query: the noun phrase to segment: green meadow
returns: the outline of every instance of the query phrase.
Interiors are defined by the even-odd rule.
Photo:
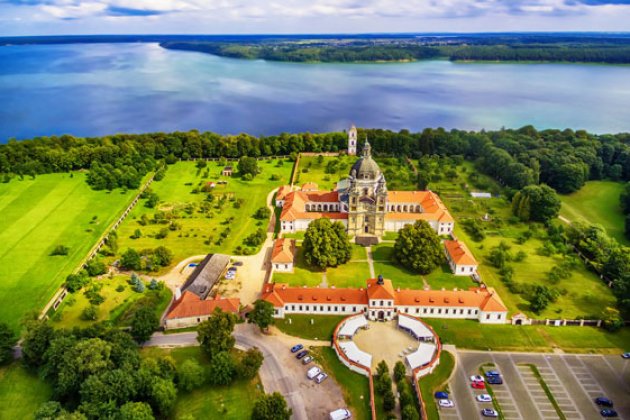
[[[124,252],[128,248],[142,249],[153,248],[162,245],[170,249],[174,254],[173,265],[186,258],[191,256],[217,252],[232,254],[237,246],[242,245],[243,240],[259,228],[267,230],[268,226],[267,220],[257,220],[252,217],[258,208],[265,206],[267,197],[273,189],[289,182],[293,163],[285,160],[266,160],[259,162],[260,173],[251,181],[245,181],[235,175],[231,177],[222,176],[221,171],[224,167],[216,162],[208,162],[207,168],[200,169],[196,167],[196,162],[180,162],[169,166],[164,179],[153,183],[150,188],[159,196],[160,201],[156,208],[146,208],[143,200],[134,209],[118,230],[118,240],[120,252]],[[175,231],[168,230],[168,235],[161,239],[156,238],[157,233],[168,225],[150,222],[143,226],[141,221],[143,216],[151,220],[157,211],[165,212],[171,220],[181,227]],[[207,203],[208,194],[202,191],[194,192],[212,181],[217,185],[211,190],[214,200]],[[220,243],[221,235],[229,227],[229,233]],[[132,238],[136,230],[140,230],[141,236],[136,239]],[[225,203],[219,208],[220,197],[226,197]],[[228,183],[218,185],[217,180]]]
[[[40,175],[34,179],[14,180],[5,184],[0,184],[0,279],[0,319],[17,329],[20,319],[28,312],[41,310],[69,274],[74,270],[100,237],[122,212],[134,195],[136,191],[92,191],[85,181],[85,173],[67,174]],[[67,256],[49,256],[57,244],[70,248]]]
[[[569,195],[560,195],[562,205],[560,215],[571,221],[581,220],[593,224],[599,224],[603,226],[609,235],[625,245],[630,244],[630,241],[624,236],[624,216],[621,210],[619,198],[624,185],[624,183],[608,181],[588,181],[584,187],[577,192]]]

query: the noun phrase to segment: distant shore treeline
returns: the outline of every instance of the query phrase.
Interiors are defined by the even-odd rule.
[[[572,44],[566,43],[548,44],[480,45],[451,45],[431,46],[412,43],[379,44],[373,45],[314,45],[298,43],[265,44],[229,43],[198,41],[171,41],[159,43],[163,48],[207,53],[225,57],[247,59],[262,59],[271,61],[340,63],[347,62],[383,62],[414,61],[439,58],[448,59],[453,61],[470,60],[484,61],[569,62],[622,64],[630,64],[630,46],[613,44]]]

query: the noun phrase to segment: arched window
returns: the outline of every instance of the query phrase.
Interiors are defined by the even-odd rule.
[[[421,208],[420,205],[417,205],[416,208],[416,212],[419,213],[421,212]]]
[[[326,213],[328,210],[328,205],[326,204],[323,205],[323,209]]]
[[[363,190],[365,196],[367,196],[369,192],[369,189],[368,188],[364,188],[364,192]]]
[[[400,212],[401,212],[401,205],[398,205],[397,207],[397,211]]]
[[[407,205],[404,205],[403,208],[403,212],[407,212],[408,210],[408,209]]]

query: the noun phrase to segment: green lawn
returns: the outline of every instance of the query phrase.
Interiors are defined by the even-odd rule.
[[[470,276],[457,276],[452,273],[449,265],[445,263],[429,274],[424,276],[427,282],[433,290],[439,290],[443,289],[450,290],[456,289],[466,290],[471,287],[479,286],[473,281]]]
[[[350,156],[331,157],[323,156],[322,163],[318,163],[318,156],[301,156],[298,170],[299,174],[295,184],[300,186],[308,182],[313,182],[318,184],[320,190],[331,190],[335,189],[338,181],[347,177],[351,167],[358,158]],[[332,161],[337,162],[336,170],[331,174],[326,172],[327,165]]]
[[[335,328],[346,316],[326,315],[303,315],[295,314],[293,315],[288,315],[283,319],[276,319],[274,325],[286,334],[300,338],[309,339],[313,339],[325,341],[330,341]]]
[[[34,419],[34,413],[42,403],[48,401],[52,394],[52,390],[50,386],[39,379],[37,375],[29,372],[19,363],[15,363],[6,367],[0,368],[0,419]]]
[[[453,344],[458,347],[470,349],[504,351],[551,351],[555,346],[571,353],[601,353],[614,354],[623,352],[630,347],[630,328],[625,328],[615,333],[610,333],[600,328],[590,327],[517,326],[507,325],[484,325],[472,320],[452,320],[425,318],[426,322],[432,326],[445,344]]]
[[[349,288],[347,287],[357,288],[366,286],[366,282],[370,277],[369,266],[367,262],[349,262],[336,267],[326,269],[327,282],[328,286],[334,286],[338,288]]]
[[[300,245],[297,249],[297,254],[294,266],[294,273],[273,273],[273,281],[277,283],[287,283],[293,286],[302,286],[315,287],[322,283],[323,271],[316,270],[309,267],[304,260],[303,248]]]
[[[228,386],[217,386],[205,385],[189,393],[179,391],[176,405],[172,418],[177,419],[184,417],[198,419],[206,418],[211,419],[220,418],[234,420],[248,419],[253,409],[254,401],[264,393],[263,388],[258,377],[250,381],[237,380]],[[170,355],[178,365],[189,359],[195,359],[204,366],[208,363],[198,346],[171,349],[151,348],[146,348],[142,350],[143,357],[152,357]],[[234,354],[238,357],[241,353],[235,349]]]
[[[0,279],[0,318],[17,329],[20,319],[28,312],[41,309],[85,256],[90,249],[124,209],[136,192],[132,191],[94,191],[85,183],[85,173],[40,175],[34,179],[14,180],[0,186]],[[69,246],[69,254],[65,256],[49,256],[56,245]]]
[[[317,347],[310,350],[319,365],[328,373],[332,376],[342,389],[344,398],[348,407],[353,412],[353,418],[360,420],[367,420],[371,419],[369,384],[368,377],[359,374],[352,371],[340,362],[338,357],[332,347]]]
[[[149,291],[147,287],[144,293],[138,293],[132,290],[132,287],[128,284],[129,276],[123,275],[119,275],[112,278],[105,278],[99,281],[94,280],[103,286],[100,293],[106,300],[98,307],[98,318],[96,322],[104,321],[108,320],[114,322],[120,321],[123,324],[127,323],[122,319],[127,311],[131,309],[135,302],[152,293],[158,293]],[[74,294],[70,294],[64,301],[57,311],[58,315],[53,316],[53,322],[56,327],[65,328],[70,328],[77,327],[84,328],[92,325],[95,321],[86,321],[81,319],[81,314],[84,309],[91,305],[82,290]],[[156,314],[160,317],[170,302],[173,293],[166,287],[159,292],[159,303],[156,308]],[[116,290],[119,286],[123,286],[124,290],[120,292]]]
[[[440,357],[440,363],[431,374],[423,377],[419,379],[421,393],[425,404],[428,420],[437,420],[440,418],[437,405],[433,395],[438,391],[447,391],[447,382],[454,368],[455,359],[453,355],[447,351],[442,351]]]
[[[151,185],[153,190],[161,199],[157,209],[146,208],[143,201],[135,208],[119,229],[119,245],[122,252],[128,248],[144,249],[164,245],[174,252],[173,265],[190,256],[215,252],[232,253],[237,246],[242,245],[243,240],[259,228],[267,230],[267,220],[259,221],[252,217],[257,209],[266,205],[266,197],[276,187],[288,183],[292,167],[291,162],[281,160],[283,166],[277,166],[278,161],[259,161],[260,172],[253,181],[244,181],[238,177],[225,177],[220,174],[223,167],[214,162],[207,163],[208,176],[204,177],[205,169],[199,170],[194,162],[180,162],[169,166],[164,179]],[[166,212],[182,229],[168,232],[168,236],[163,239],[156,239],[155,234],[168,225],[151,222],[144,227],[140,223],[143,214],[151,220],[158,209]],[[227,181],[226,185],[217,184],[213,191],[214,199],[209,205],[205,201],[208,194],[203,192],[193,193],[193,189],[218,180]],[[230,228],[229,236],[220,242],[222,232]],[[138,239],[131,238],[137,228],[143,235]],[[228,197],[223,205],[219,205],[220,197]],[[280,179],[273,181],[269,179],[274,175]],[[207,210],[201,207],[207,205]]]
[[[613,237],[622,243],[628,245],[630,242],[624,235],[624,216],[620,207],[619,197],[624,184],[620,182],[604,181],[590,181],[577,192],[569,195],[561,195],[562,206],[560,215],[571,221],[582,220],[592,224],[600,224],[605,228],[609,235]]]

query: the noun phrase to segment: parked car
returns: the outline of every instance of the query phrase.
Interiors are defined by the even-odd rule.
[[[490,376],[492,377],[488,377],[486,381],[487,383],[488,384],[495,385],[499,384],[497,385],[503,384],[503,380],[501,376]]]
[[[488,394],[481,394],[477,396],[476,399],[479,402],[492,402],[492,397]]]
[[[311,356],[307,356],[302,359],[302,363],[305,365],[308,364],[313,361],[313,358]]]
[[[614,410],[609,408],[605,409],[602,409],[600,412],[601,416],[610,418],[613,417],[618,417],[618,413]]]
[[[448,393],[444,392],[436,392],[434,395],[435,398],[439,400],[448,399],[449,397]]]
[[[302,350],[304,351],[300,351],[296,356],[297,359],[299,360],[303,358],[308,354],[308,350]]]
[[[314,366],[315,367],[311,367],[307,372],[307,377],[308,379],[312,379],[318,376],[321,372],[321,371],[318,367]]]
[[[234,275],[226,274],[224,278],[227,280],[232,280],[236,277]]]
[[[485,383],[483,382],[472,382],[471,387],[475,389],[485,389]]]
[[[327,374],[322,372],[323,373],[321,373],[315,377],[315,381],[318,385],[319,384],[325,380],[328,376]]]
[[[488,378],[495,376],[500,376],[500,372],[499,372],[495,370],[491,370],[486,372],[485,371],[485,376]]]
[[[329,413],[329,419],[332,420],[344,420],[349,419],[351,418],[351,414],[349,410],[345,409],[338,409],[334,411]]]
[[[608,407],[613,407],[613,401],[605,397],[598,397],[595,399],[595,403],[598,405]]]
[[[454,407],[454,403],[452,400],[446,399],[440,399],[438,402],[439,406],[443,408],[450,408]]]
[[[487,417],[491,417],[495,418],[498,417],[498,412],[495,410],[487,408],[484,408],[481,412],[482,416]]]
[[[474,375],[470,377],[470,381],[473,382],[484,382],[484,378],[480,375]]]
[[[303,349],[303,345],[301,344],[297,344],[291,348],[291,352],[294,353],[298,352],[298,351]]]
[[[628,359],[630,358],[630,352],[626,352],[621,355],[623,357],[621,358]]]
[[[229,266],[228,271],[232,271],[236,272],[238,269],[237,267],[233,266],[231,267],[230,268]]]
[[[237,261],[233,263],[233,266],[242,266],[243,264],[243,262],[241,261]]]

